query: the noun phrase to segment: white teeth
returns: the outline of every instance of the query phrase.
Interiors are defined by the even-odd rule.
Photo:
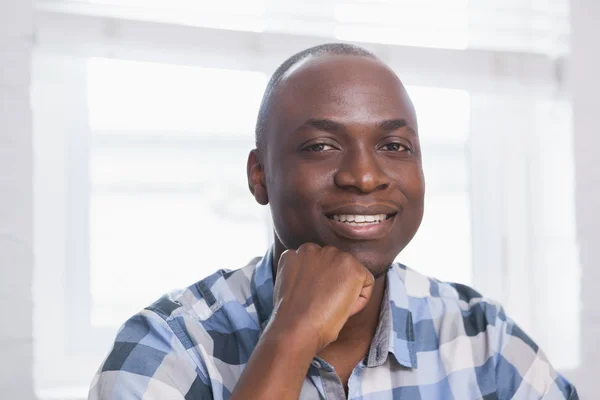
[[[368,215],[359,215],[341,214],[339,215],[334,215],[332,217],[335,221],[342,222],[346,223],[350,225],[363,225],[383,222],[386,218],[386,214]]]

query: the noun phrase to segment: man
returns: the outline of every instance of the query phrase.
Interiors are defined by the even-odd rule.
[[[167,295],[128,321],[118,333],[115,346],[92,383],[90,399],[475,399],[578,399],[575,389],[553,369],[535,343],[508,318],[501,307],[464,285],[442,283],[392,262],[414,236],[422,220],[425,185],[422,170],[417,121],[411,101],[398,77],[371,53],[352,45],[328,44],[303,51],[287,60],[274,74],[267,87],[259,114],[256,132],[257,147],[248,155],[248,188],[260,205],[270,204],[275,232],[273,246],[264,257],[237,271],[220,271],[177,293]]]

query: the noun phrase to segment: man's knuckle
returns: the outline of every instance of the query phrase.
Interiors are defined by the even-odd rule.
[[[320,248],[320,246],[315,243],[309,242],[303,244],[298,248],[298,252],[313,251],[314,251]]]
[[[294,252],[293,252],[289,250],[286,250],[281,254],[280,258],[280,262],[283,261],[288,260],[294,256]]]
[[[355,258],[351,254],[344,252],[339,252],[341,253],[337,255],[341,263],[345,266],[351,268],[353,268],[355,263]]]
[[[331,254],[335,254],[339,253],[339,251],[336,247],[328,245],[322,248],[324,253]]]

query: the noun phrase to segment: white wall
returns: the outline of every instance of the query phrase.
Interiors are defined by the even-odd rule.
[[[576,196],[578,235],[582,273],[581,286],[581,343],[582,363],[574,379],[583,400],[598,398],[600,369],[600,296],[600,157],[598,157],[600,146],[600,132],[598,128],[598,112],[600,88],[600,48],[597,41],[600,36],[600,26],[597,21],[600,16],[600,2],[596,0],[571,0],[571,11],[572,37],[571,43],[570,80],[573,106],[576,170]]]
[[[32,13],[31,0],[2,0],[0,4],[0,302],[3,312],[0,333],[0,397],[4,399],[33,399],[32,354],[33,343],[32,330],[32,279],[33,265],[32,242],[32,135],[29,96],[31,54],[33,42]]]

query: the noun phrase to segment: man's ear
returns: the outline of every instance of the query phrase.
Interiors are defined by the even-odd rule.
[[[253,195],[258,203],[262,205],[268,205],[268,197],[266,185],[266,179],[263,166],[259,158],[258,149],[254,149],[249,153],[247,165],[247,169],[248,183],[250,191]]]

